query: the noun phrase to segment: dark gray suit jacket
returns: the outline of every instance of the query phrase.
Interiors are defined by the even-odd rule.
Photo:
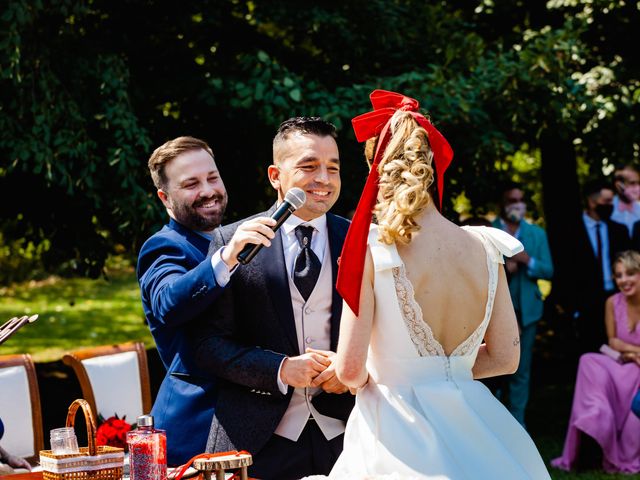
[[[277,383],[277,376],[280,364],[285,356],[296,356],[305,352],[299,352],[295,324],[280,232],[278,232],[270,248],[263,248],[248,265],[238,267],[227,287],[208,313],[189,326],[197,365],[220,380],[216,408],[207,445],[207,451],[216,452],[238,449],[257,454],[273,434],[288,407],[293,391],[290,386],[286,395],[280,393]],[[354,404],[354,397],[348,393],[339,395],[322,392],[313,400],[314,407],[322,414],[346,420]],[[346,219],[327,213],[327,224],[334,285],[337,277],[337,263],[349,224]],[[331,327],[331,350],[336,351],[343,300],[333,288]],[[210,250],[216,250],[229,241],[240,222],[216,229]],[[270,215],[274,209],[259,215]]]

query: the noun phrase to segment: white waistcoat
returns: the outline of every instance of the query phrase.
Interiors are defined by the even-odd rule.
[[[330,350],[331,318],[333,284],[330,249],[327,241],[321,270],[317,283],[306,303],[294,283],[292,276],[288,274],[299,351],[302,355],[307,347],[325,350]],[[288,407],[275,432],[276,434],[296,442],[305,427],[310,415],[314,418],[325,437],[330,440],[343,433],[345,429],[345,421],[326,416],[319,413],[309,401],[323,390],[319,387],[295,388]]]

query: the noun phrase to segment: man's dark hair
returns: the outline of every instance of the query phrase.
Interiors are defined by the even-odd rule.
[[[277,165],[281,158],[284,143],[292,134],[313,135],[321,137],[329,136],[336,139],[337,135],[335,126],[319,117],[294,117],[282,122],[273,140],[273,161]]]
[[[597,180],[592,180],[584,184],[582,191],[583,191],[583,196],[585,199],[600,194],[601,190],[606,189],[613,190],[612,184],[603,179],[595,179]]]
[[[520,183],[513,181],[508,181],[499,184],[496,191],[497,195],[496,195],[498,203],[502,204],[503,202],[505,193],[515,189],[518,189],[525,192],[524,187]]]
[[[293,117],[281,123],[279,127],[275,139],[279,137],[284,138],[290,134],[296,132],[304,134],[311,134],[319,136],[330,136],[337,139],[337,135],[335,126],[319,117]]]
[[[502,184],[500,191],[501,195],[507,192],[512,190],[517,189],[524,191],[523,185],[519,183],[514,181],[510,181]]]

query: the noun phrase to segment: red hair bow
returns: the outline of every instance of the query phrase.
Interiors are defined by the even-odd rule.
[[[336,288],[354,313],[359,315],[359,301],[369,229],[372,217],[372,212],[377,200],[379,175],[378,166],[391,136],[389,127],[391,118],[397,110],[408,111],[427,132],[431,148],[433,152],[440,207],[442,203],[444,184],[444,173],[450,164],[453,157],[453,151],[445,138],[418,110],[419,104],[417,100],[397,93],[383,90],[375,90],[369,95],[374,111],[359,115],[351,120],[357,140],[361,143],[377,135],[379,138],[372,166],[343,246],[339,268]]]

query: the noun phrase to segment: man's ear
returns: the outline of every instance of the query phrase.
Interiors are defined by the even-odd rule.
[[[619,194],[623,194],[625,189],[625,183],[624,179],[616,179],[615,183],[614,181],[615,193]]]
[[[170,202],[169,202],[167,194],[162,189],[158,189],[157,191],[157,195],[160,199],[167,210],[170,210]]]
[[[280,183],[279,176],[280,171],[278,167],[273,164],[268,167],[268,177],[271,184],[276,191],[279,191],[280,187]]]

